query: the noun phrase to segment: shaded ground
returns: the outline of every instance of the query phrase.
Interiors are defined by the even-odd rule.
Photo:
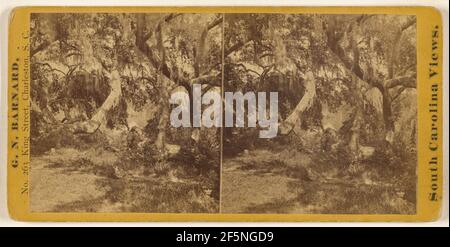
[[[195,179],[179,178],[170,173],[166,175],[156,175],[152,173],[144,173],[142,169],[136,168],[126,172],[113,165],[119,160],[116,152],[100,149],[91,149],[85,151],[69,148],[62,148],[57,150],[53,150],[43,155],[32,157],[32,163],[30,177],[31,182],[30,207],[32,212],[214,212],[218,210],[218,204],[209,194],[210,192]]]
[[[386,181],[375,181],[365,174],[354,177],[340,174],[334,169],[324,170],[324,164],[316,163],[311,154],[305,152],[290,150],[284,150],[280,152],[259,149],[251,151],[246,151],[235,157],[224,159],[222,180],[222,211],[226,213],[366,213],[374,214],[381,213],[397,213],[410,214],[415,212],[414,204],[405,198],[405,193],[396,189],[394,185]],[[327,165],[333,168],[333,163]]]
[[[336,164],[324,163],[326,159],[317,159],[318,155],[311,154],[306,152],[286,149],[279,151],[257,149],[250,151],[246,151],[232,158],[225,158],[223,163],[221,207],[223,213],[330,213],[411,214],[415,212],[413,199],[403,190],[395,185],[395,177],[382,180],[370,175],[375,173],[366,167],[369,172],[353,176],[333,170]],[[218,212],[218,202],[211,197],[211,191],[202,184],[203,177],[184,177],[173,172],[166,174],[145,173],[142,169],[135,168],[125,171],[112,164],[120,162],[117,152],[100,148],[84,151],[68,148],[60,148],[38,156],[33,156],[30,177],[31,183],[30,208],[34,212]]]

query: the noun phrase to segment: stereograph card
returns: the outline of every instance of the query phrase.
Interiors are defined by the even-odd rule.
[[[438,11],[429,7],[169,7],[20,7],[11,12],[9,28],[8,133],[8,201],[11,218],[25,221],[430,221],[439,218],[442,198],[442,45],[442,20]]]

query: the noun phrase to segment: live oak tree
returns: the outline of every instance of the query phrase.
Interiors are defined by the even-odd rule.
[[[136,24],[135,28],[136,41],[136,45],[141,53],[145,55],[156,70],[160,94],[160,118],[158,126],[158,136],[156,142],[157,147],[163,149],[165,142],[166,129],[169,124],[169,101],[170,93],[175,87],[180,86],[184,88],[192,98],[192,85],[205,83],[211,86],[220,86],[220,38],[221,34],[218,32],[209,40],[216,40],[216,43],[207,42],[208,34],[215,30],[221,31],[219,26],[222,22],[221,14],[214,16],[210,21],[203,25],[194,26],[192,22],[188,24],[186,18],[181,14],[170,14],[163,16],[152,25],[146,20],[146,14],[136,14]],[[167,47],[163,41],[168,38],[179,44],[173,44],[179,48],[171,46]],[[170,22],[176,21],[178,17],[177,25],[170,25]],[[193,37],[189,33],[198,34]],[[174,36],[169,37],[168,31]],[[185,40],[190,37],[192,40]]]
[[[159,107],[158,113],[159,119],[156,146],[164,151],[165,138],[169,112],[169,95],[172,90],[179,86],[190,92],[192,84],[206,82],[211,86],[220,86],[219,74],[220,68],[220,40],[221,30],[219,25],[222,19],[220,15],[208,15],[156,14],[152,15],[142,14],[128,15],[90,14],[36,16],[33,20],[35,26],[32,30],[32,50],[30,54],[32,58],[46,63],[36,62],[34,81],[38,83],[43,82],[50,85],[53,79],[66,83],[66,89],[72,86],[75,77],[83,77],[83,81],[93,84],[98,80],[107,84],[109,93],[91,109],[83,109],[88,113],[80,127],[89,133],[99,128],[106,128],[109,113],[121,103],[123,98],[134,103],[136,107],[144,105],[145,101],[154,100]],[[51,105],[59,104],[59,107],[64,108],[61,101],[51,99],[35,104],[39,113],[43,108],[46,112]],[[64,101],[63,96],[67,96],[67,90],[61,90],[49,93]],[[35,98],[49,98],[49,94],[34,93]],[[73,56],[73,64],[67,64],[68,56]],[[34,87],[38,90],[45,89],[49,86],[42,85]],[[104,90],[97,90],[91,93],[103,95]],[[91,95],[87,94],[83,100],[91,101]],[[84,87],[77,83],[78,89]],[[49,118],[53,115],[48,112]]]
[[[225,35],[226,55],[235,54],[225,58],[226,80],[225,87],[245,89],[252,86],[254,90],[271,90],[280,91],[283,103],[288,105],[281,123],[281,134],[287,134],[296,129],[307,116],[307,112],[316,104],[322,102],[337,105],[343,101],[354,102],[354,111],[350,131],[349,148],[356,152],[360,149],[360,133],[368,120],[364,115],[368,107],[376,108],[382,114],[385,140],[392,144],[393,140],[395,118],[392,107],[406,89],[415,88],[415,18],[406,16],[352,15],[270,15],[247,14],[249,15],[227,15],[227,31]],[[373,95],[381,99],[381,103],[374,102]],[[295,92],[297,97],[290,97],[289,92]],[[321,118],[320,114],[313,118]],[[374,88],[379,93],[373,93]]]
[[[343,64],[348,72],[354,79],[353,84],[357,85],[363,89],[372,87],[378,90],[382,97],[382,111],[384,123],[386,141],[392,144],[393,140],[394,126],[394,117],[392,109],[393,101],[397,99],[404,90],[416,87],[416,75],[415,71],[416,67],[415,52],[415,30],[412,28],[415,24],[415,17],[404,18],[380,16],[362,15],[357,17],[343,18],[338,16],[330,17],[324,25],[327,36],[327,45],[339,62]],[[357,115],[361,114],[361,107],[363,98],[357,99],[358,111]]]
[[[170,111],[169,98],[172,90],[186,90],[192,98],[192,84],[205,84],[203,92],[222,85],[222,75],[225,91],[278,91],[280,95],[281,124],[280,131],[282,135],[290,134],[306,121],[321,127],[322,114],[320,108],[324,103],[335,109],[344,102],[352,102],[353,112],[350,121],[349,148],[356,152],[360,149],[361,132],[369,123],[367,115],[368,110],[375,109],[370,115],[380,113],[383,120],[384,139],[389,143],[393,142],[396,117],[395,107],[402,99],[402,94],[416,87],[415,18],[406,16],[370,15],[294,15],[260,14],[140,14],[66,14],[40,15],[32,18],[31,40],[32,82],[39,86],[32,86],[32,107],[38,118],[47,123],[57,123],[54,112],[64,112],[63,124],[79,123],[72,129],[78,131],[93,132],[99,129],[110,128],[119,122],[129,127],[124,115],[127,107],[142,108],[150,101],[157,109],[153,112],[158,118],[155,146],[165,155],[167,142],[166,138]],[[79,113],[77,117],[72,116],[74,107]]]

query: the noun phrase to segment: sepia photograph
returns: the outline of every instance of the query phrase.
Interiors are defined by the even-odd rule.
[[[32,13],[31,18],[30,48],[31,72],[31,151],[30,178],[30,208],[32,212],[142,212],[165,213],[219,213],[220,171],[220,128],[175,128],[170,125],[170,94],[175,91],[192,94],[192,84],[207,81],[209,90],[220,90],[221,82],[219,75],[221,70],[222,16],[217,14],[152,14],[62,13]]]
[[[388,15],[331,15],[309,14],[227,14],[225,18],[224,45],[224,91],[241,91],[245,94],[253,92],[278,92],[278,130],[275,138],[260,138],[257,128],[224,128],[221,208],[223,213],[320,214],[416,214],[416,169],[417,165],[416,132],[417,113],[416,74],[416,16]],[[268,116],[272,109],[266,108]]]
[[[416,17],[412,15],[354,14],[320,14],[228,13],[224,14],[194,13],[32,13],[30,23],[31,118],[30,191],[29,206],[32,212],[137,212],[160,213],[315,214],[416,214],[417,165]]]

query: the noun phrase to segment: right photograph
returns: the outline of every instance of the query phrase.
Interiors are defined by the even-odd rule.
[[[254,14],[224,14],[223,63],[223,92],[242,92],[241,102],[246,114],[244,127],[223,127],[220,213],[279,214],[416,214],[417,125],[416,57],[416,17],[406,15]],[[264,125],[250,126],[251,114],[263,115],[277,118],[276,135],[261,136],[261,131],[267,129]],[[254,110],[255,101],[261,102],[260,92],[265,92],[267,107]],[[270,92],[277,93],[277,115],[272,115],[275,109],[269,108],[276,98],[269,97]],[[238,110],[232,110],[236,121],[242,114],[237,115]]]

